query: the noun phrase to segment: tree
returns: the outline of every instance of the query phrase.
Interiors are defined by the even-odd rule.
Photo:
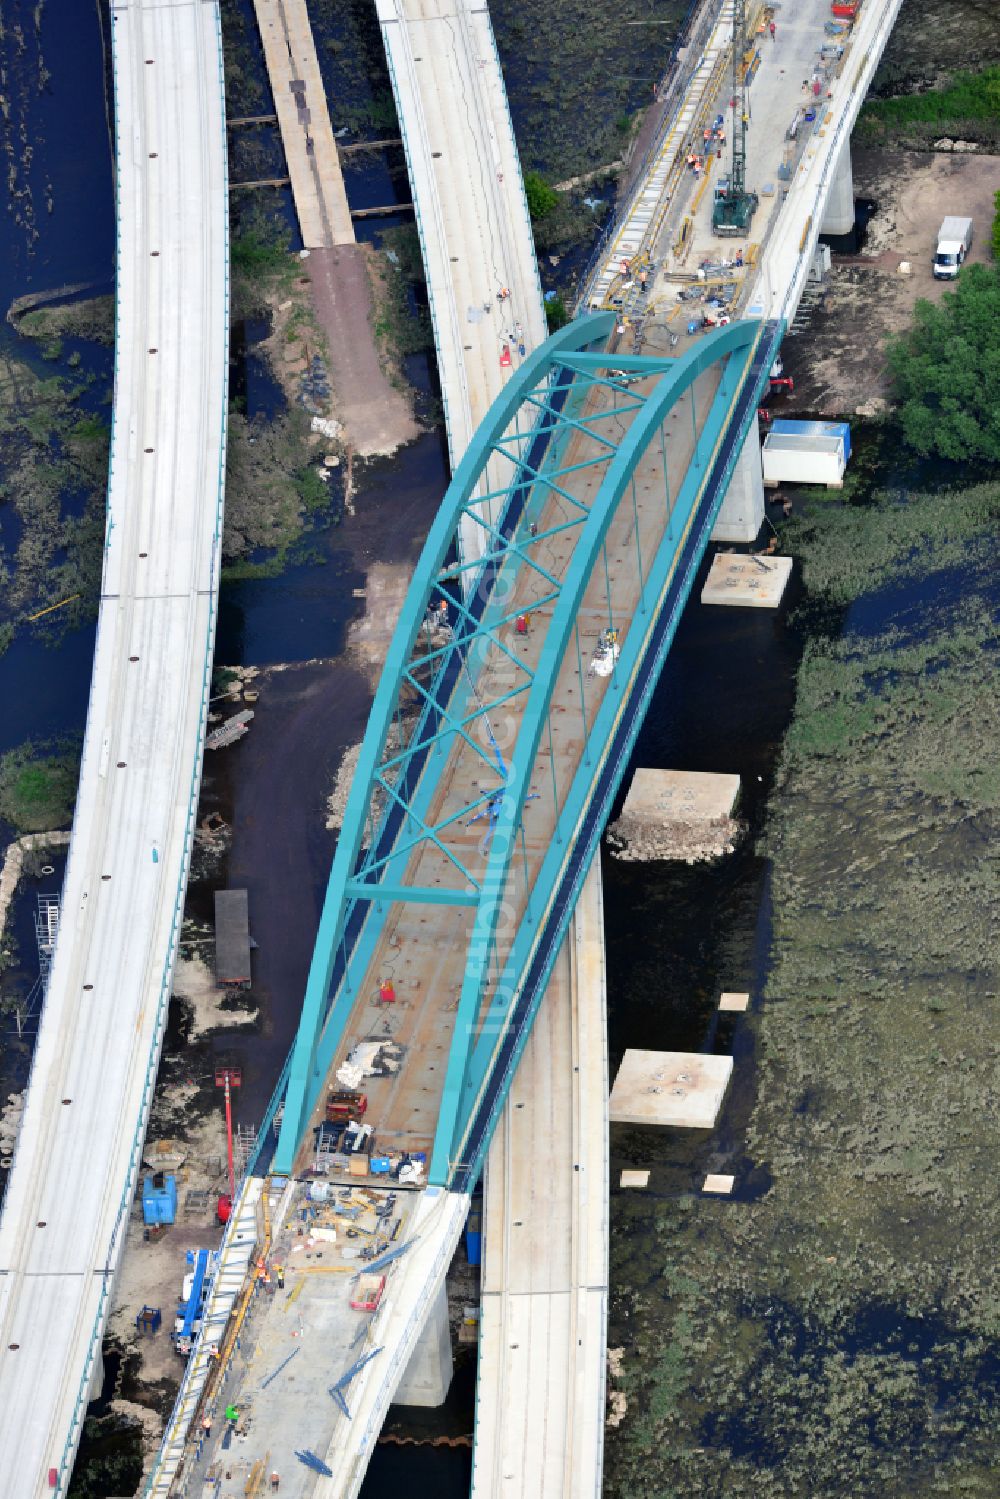
[[[533,221],[541,220],[559,205],[559,194],[545,182],[541,175],[535,171],[528,171],[524,177],[524,187],[530,216]]]
[[[545,300],[545,308],[548,330],[551,334],[566,325],[570,320],[571,315],[560,293]]]
[[[915,306],[913,328],[888,342],[888,362],[899,403],[899,416],[905,441],[921,456],[934,455],[957,461],[973,459],[1000,461],[1000,268],[975,265],[961,271],[955,290],[946,294],[939,305],[920,299]]]

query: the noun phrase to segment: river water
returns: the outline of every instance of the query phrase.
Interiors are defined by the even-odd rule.
[[[714,1017],[720,988],[758,990],[767,962],[770,930],[766,863],[752,852],[792,700],[793,678],[802,643],[781,614],[700,609],[698,581],[637,747],[635,765],[738,772],[744,785],[743,813],[752,832],[729,861],[712,867],[647,867],[604,861],[612,1069],[627,1046],[736,1051],[738,1079],[720,1135],[691,1147],[665,1137],[643,1142],[643,1166],[668,1158],[690,1175],[724,1161],[746,1101],[751,1071],[743,1025]],[[371,686],[342,659],[321,668],[302,667],[308,692],[275,677],[275,714],[240,746],[240,760],[206,769],[206,798],[235,824],[228,878],[250,888],[264,1024],[259,1036],[214,1038],[209,1049],[237,1053],[245,1069],[243,1118],[258,1118],[292,1037],[332,847],[320,811],[341,751],[361,735]],[[46,0],[36,34],[33,7],[15,2],[6,8],[2,60],[17,84],[4,146],[16,161],[22,139],[34,149],[18,180],[31,189],[37,235],[10,212],[0,220],[0,301],[69,282],[109,285],[113,272],[113,185],[102,81],[104,61],[98,12],[73,0]],[[217,659],[229,666],[340,658],[349,625],[363,607],[354,596],[372,562],[410,563],[447,481],[443,434],[434,430],[389,462],[374,465],[361,475],[355,518],[314,538],[318,559],[291,567],[280,577],[227,584],[222,591]],[[83,732],[94,630],[88,625],[62,637],[55,648],[23,633],[0,659],[0,747]],[[449,1496],[467,1493],[472,1459],[461,1449],[379,1448],[363,1492],[370,1498],[396,1492],[402,1481]],[[24,889],[13,914],[20,963],[4,983],[23,993],[34,978],[32,914],[35,892],[58,888],[60,865],[50,881]],[[621,1293],[627,1290],[630,1268],[626,1214],[612,1187],[613,1262]],[[0,1044],[0,1086],[22,1080],[29,1050],[5,1033]],[[612,1138],[612,1184],[622,1164],[634,1164],[635,1140],[616,1132]],[[399,178],[374,166],[365,193],[381,201]],[[417,360],[408,372],[425,385],[431,375]],[[4,323],[0,345],[15,338]]]

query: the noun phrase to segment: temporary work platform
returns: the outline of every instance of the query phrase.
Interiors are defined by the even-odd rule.
[[[234,890],[220,890],[215,892],[216,978],[219,985],[248,987],[251,981],[250,946],[248,919],[248,892],[244,889]]]

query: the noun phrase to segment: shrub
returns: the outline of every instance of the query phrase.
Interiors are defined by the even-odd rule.
[[[554,332],[566,325],[570,320],[570,314],[561,295],[558,295],[545,303],[545,308],[548,327],[550,333]]]
[[[559,204],[559,194],[547,184],[537,171],[530,171],[525,174],[524,181],[525,192],[529,211],[532,221],[541,220],[553,211]]]

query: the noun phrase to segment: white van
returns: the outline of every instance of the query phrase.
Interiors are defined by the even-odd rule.
[[[973,234],[973,220],[967,217],[948,216],[943,221],[939,231],[936,253],[933,264],[933,274],[936,279],[954,279],[971,247]]]

